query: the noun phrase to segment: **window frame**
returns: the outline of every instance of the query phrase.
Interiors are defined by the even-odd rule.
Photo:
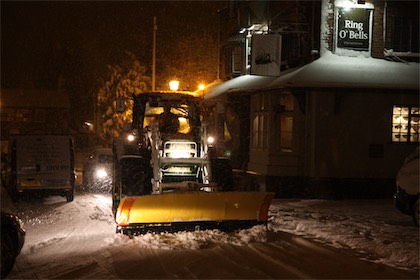
[[[419,41],[418,43],[419,37],[418,33],[419,31],[418,23],[419,25],[419,20],[411,17],[403,16],[395,16],[393,20],[392,41],[392,47],[395,52],[399,52],[406,53],[404,52],[418,53],[420,52]]]
[[[276,150],[283,152],[293,152],[294,130],[294,110],[295,102],[294,97],[292,93],[281,93],[280,98],[280,104],[281,112],[279,112],[277,119],[276,124],[278,128],[278,135],[276,143]],[[283,120],[287,122],[287,119],[291,119],[290,129],[284,129]],[[287,146],[283,140],[288,135]],[[287,96],[287,99],[283,98]]]
[[[399,144],[401,143],[406,144],[416,144],[420,143],[420,136],[419,132],[420,124],[420,113],[419,115],[420,105],[409,105],[395,104],[392,106],[391,119],[391,142]],[[406,129],[406,135],[401,129]],[[402,112],[406,109],[406,113]],[[407,139],[405,141],[401,137]],[[412,128],[416,126],[418,128]],[[417,121],[414,119],[417,118]],[[400,113],[397,111],[401,111]]]
[[[265,94],[259,94],[253,96],[252,104],[255,104],[254,110],[252,116],[252,137],[251,141],[253,149],[259,149],[263,150],[268,148],[268,123],[269,113],[265,104],[266,100]]]

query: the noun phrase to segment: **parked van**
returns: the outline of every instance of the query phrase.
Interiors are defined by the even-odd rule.
[[[12,137],[10,144],[11,156],[12,182],[12,193],[14,198],[26,192],[38,192],[44,194],[55,194],[60,195],[66,198],[67,202],[73,201],[74,195],[75,178],[74,165],[74,148],[72,138],[68,135],[20,135]]]

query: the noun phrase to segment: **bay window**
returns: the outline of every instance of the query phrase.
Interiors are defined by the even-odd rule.
[[[420,107],[416,106],[406,106],[396,105],[393,107],[392,118],[392,142],[405,143],[416,143],[420,142],[419,135],[419,124],[420,126],[419,117],[420,117],[419,112]]]

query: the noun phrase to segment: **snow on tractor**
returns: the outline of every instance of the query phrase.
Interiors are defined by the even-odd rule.
[[[265,192],[242,192],[234,191],[234,181],[229,159],[210,156],[205,125],[202,125],[202,117],[200,113],[200,98],[185,92],[149,92],[134,96],[133,119],[130,130],[124,132],[122,136],[114,140],[113,147],[114,167],[113,190],[113,210],[118,232],[130,235],[161,231],[170,232],[186,230],[214,229],[231,230],[249,227],[258,224],[267,223],[269,207],[274,194]]]

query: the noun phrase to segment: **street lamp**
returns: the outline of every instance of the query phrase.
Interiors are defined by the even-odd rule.
[[[173,80],[169,82],[169,86],[170,90],[175,91],[177,91],[179,87],[179,81],[175,80]]]

